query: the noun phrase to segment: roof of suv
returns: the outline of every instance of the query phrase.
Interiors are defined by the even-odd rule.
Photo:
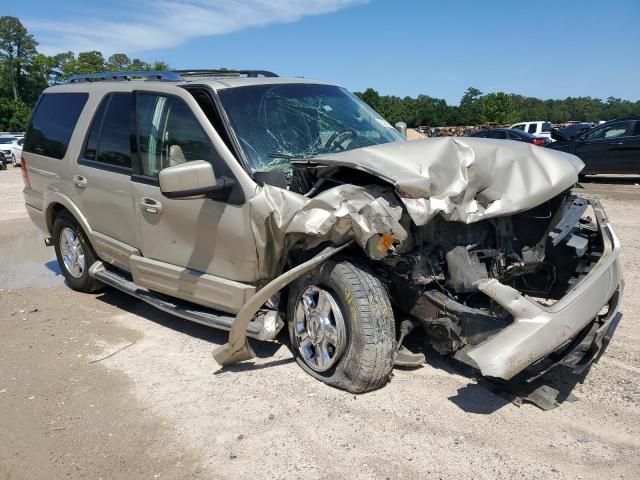
[[[173,84],[178,86],[192,84],[207,85],[216,90],[254,85],[285,84],[318,84],[331,85],[326,82],[303,78],[292,78],[273,76],[237,76],[226,74],[215,74],[196,72],[181,75],[177,72],[156,72],[165,73],[181,79],[169,80],[154,78],[101,78],[96,78],[91,75],[87,75],[90,81],[80,79],[70,83],[49,87],[47,91],[86,91],[84,92],[111,90],[114,85],[122,85],[143,89],[152,89],[152,85],[156,82]],[[105,77],[109,72],[105,72]]]

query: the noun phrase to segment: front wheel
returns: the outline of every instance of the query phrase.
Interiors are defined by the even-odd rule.
[[[376,389],[386,384],[394,364],[396,338],[394,317],[386,289],[378,279],[367,269],[347,261],[337,261],[330,259],[318,268],[295,282],[290,289],[288,311],[290,339],[293,353],[299,365],[312,376],[330,385],[354,393],[360,393]]]

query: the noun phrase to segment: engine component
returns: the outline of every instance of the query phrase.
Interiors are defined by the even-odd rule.
[[[479,261],[477,254],[470,252],[465,246],[458,246],[449,251],[446,255],[447,266],[449,274],[448,281],[449,285],[458,293],[465,293],[477,291],[476,282],[482,279],[488,278],[488,274],[486,266]]]

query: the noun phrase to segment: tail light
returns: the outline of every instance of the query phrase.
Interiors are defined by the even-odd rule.
[[[21,159],[21,171],[23,180],[25,187],[31,189],[30,180],[29,180],[27,168],[26,163],[24,156],[22,156]]]
[[[545,144],[545,140],[542,138],[535,138],[532,143],[535,145],[541,146]]]

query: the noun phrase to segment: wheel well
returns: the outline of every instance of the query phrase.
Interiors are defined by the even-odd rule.
[[[70,216],[71,214],[63,205],[58,203],[55,203],[50,206],[48,210],[47,221],[47,226],[49,233],[53,234],[53,227],[56,219],[59,214],[63,212],[67,212]]]

